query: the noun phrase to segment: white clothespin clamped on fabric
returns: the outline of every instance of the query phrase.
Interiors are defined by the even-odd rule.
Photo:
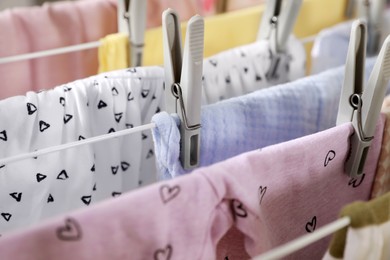
[[[355,132],[350,138],[351,146],[350,153],[346,161],[345,172],[352,177],[356,177],[362,174],[370,145],[373,138],[380,111],[385,95],[387,84],[390,78],[390,36],[386,38],[369,79],[366,87],[364,89],[364,79],[367,31],[366,22],[359,20],[353,23],[346,63],[344,82],[341,94],[337,119],[337,125],[347,122],[352,122]]]
[[[357,12],[359,18],[363,18],[367,20],[368,33],[367,54],[371,56],[376,55],[380,48],[384,14],[386,4],[386,0],[357,0]]]
[[[286,47],[287,41],[292,31],[300,9],[303,0],[289,0],[285,1],[281,0],[267,0],[266,7],[261,22],[258,33],[257,39],[259,40],[266,39],[271,41],[271,46],[272,50],[276,53],[283,52]]]
[[[188,22],[184,49],[182,55],[181,40],[181,31],[177,14],[171,8],[163,12],[162,18],[165,74],[165,93],[166,111],[169,113],[178,113],[181,120],[180,130],[181,132],[181,148],[180,157],[182,165],[185,169],[190,169],[196,167],[199,162],[200,140],[200,121],[201,103],[204,41],[204,21],[202,17],[198,15],[192,17]]]
[[[130,51],[130,66],[132,67],[141,66],[142,64],[145,31],[146,29],[146,24],[147,0],[118,0],[118,31],[124,33],[129,33]]]

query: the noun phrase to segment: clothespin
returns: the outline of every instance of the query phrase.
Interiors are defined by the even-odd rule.
[[[357,0],[357,12],[359,18],[365,18],[367,21],[368,32],[368,36],[367,51],[368,55],[372,56],[377,54],[380,48],[380,43],[382,31],[383,23],[384,12],[386,4],[386,0]]]
[[[285,1],[281,0],[267,0],[266,8],[263,14],[262,20],[259,28],[257,40],[266,39],[271,40],[271,46],[272,50],[276,53],[282,52],[284,51],[289,37],[292,31],[300,9],[303,0],[289,0]],[[285,4],[282,6],[283,2]]]
[[[118,0],[118,31],[124,33],[129,33],[130,51],[130,67],[142,66],[142,58],[144,43],[144,38],[146,27],[146,22],[147,0]]]
[[[366,51],[367,28],[364,21],[358,20],[353,23],[346,63],[344,82],[340,99],[339,108],[337,119],[337,125],[347,122],[352,122],[355,132],[351,137],[351,149],[345,165],[345,172],[352,177],[357,177],[363,173],[365,163],[369,148],[374,135],[375,129],[380,113],[381,106],[383,102],[386,90],[387,84],[390,78],[390,36],[386,38],[377,59],[367,84],[366,88],[363,87],[365,66],[364,63]]]
[[[199,162],[200,140],[200,117],[202,80],[203,60],[204,38],[204,21],[202,17],[198,15],[192,17],[188,22],[184,49],[182,55],[181,40],[181,31],[178,16],[171,8],[163,12],[162,19],[164,55],[165,79],[165,93],[166,111],[169,113],[177,113],[181,120],[180,128],[181,136],[181,148],[180,159],[184,169],[190,169],[196,167]]]

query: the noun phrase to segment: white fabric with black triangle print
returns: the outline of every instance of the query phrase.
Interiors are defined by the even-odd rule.
[[[264,40],[223,52],[209,58],[204,61],[203,68],[204,73],[203,82],[204,85],[202,99],[203,104],[210,104],[222,100],[246,94],[260,89],[295,80],[304,76],[306,71],[306,55],[304,47],[301,42],[292,35],[288,42],[286,50],[283,54],[276,55],[271,52],[269,42]]]
[[[149,123],[154,113],[160,109],[164,109],[163,98],[163,69],[158,67],[148,67],[112,72],[84,79],[38,93],[30,92],[23,96],[15,97],[0,101],[0,158],[33,151],[47,147],[83,139]],[[154,147],[150,132],[145,132],[114,139],[100,143],[80,147],[8,164],[0,168],[0,234],[32,225],[42,220],[71,210],[90,205],[98,201],[119,196],[123,193],[138,187],[139,183],[146,184],[157,181],[154,157],[150,157],[150,149]],[[142,165],[147,165],[146,170],[141,172]]]

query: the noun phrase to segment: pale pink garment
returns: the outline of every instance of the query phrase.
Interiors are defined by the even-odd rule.
[[[117,31],[116,0],[86,0],[73,2],[67,1],[43,5],[42,7],[19,8],[6,10],[0,13],[0,57],[9,56],[62,47],[99,40],[106,35]],[[97,48],[89,50],[76,52],[36,59],[5,64],[0,64],[0,100],[11,96],[24,94],[28,91],[53,88],[54,86],[96,74],[98,66]]]
[[[295,140],[246,153],[211,166],[196,170],[191,174],[149,186],[80,211],[74,212],[52,220],[42,225],[17,234],[5,235],[0,239],[0,259],[158,259],[244,259],[248,257],[242,246],[244,244],[248,255],[254,256],[316,229],[336,219],[342,206],[356,200],[369,200],[370,191],[378,159],[383,129],[383,119],[377,126],[375,138],[368,156],[363,178],[351,179],[343,173],[344,161],[347,155],[349,138],[353,131],[350,123]],[[328,238],[309,246],[289,257],[296,259],[320,259],[327,249]],[[217,244],[232,227],[240,231],[229,233],[234,239],[228,237],[219,245],[217,254]]]
[[[168,8],[172,8],[178,13],[180,21],[187,21],[193,16],[197,14],[202,15],[206,12],[202,7],[202,3],[198,0],[179,0],[181,1],[175,0],[148,0],[147,7],[147,28],[151,28],[161,26],[162,22],[162,17],[161,19],[162,12]]]

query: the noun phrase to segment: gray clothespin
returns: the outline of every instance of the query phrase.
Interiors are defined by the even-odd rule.
[[[130,58],[129,63],[131,67],[141,66],[142,62],[144,43],[144,37],[146,28],[146,24],[147,0],[118,0],[118,17],[117,15],[118,23],[118,31],[124,33],[129,33],[130,53]]]
[[[271,41],[271,48],[275,53],[284,51],[289,37],[292,31],[300,9],[303,0],[289,0],[285,1],[281,0],[268,0],[266,6],[259,29],[257,39],[267,39]]]
[[[351,146],[350,153],[346,161],[345,172],[352,177],[357,177],[363,173],[365,163],[369,148],[374,137],[375,128],[379,117],[386,90],[387,84],[390,78],[390,37],[387,37],[382,47],[365,89],[364,86],[364,79],[367,31],[366,22],[359,20],[353,23],[346,63],[344,82],[341,94],[337,119],[337,125],[347,122],[352,122],[355,132],[350,138]]]
[[[180,130],[181,134],[181,148],[180,159],[184,169],[190,169],[196,167],[199,162],[200,140],[200,121],[202,80],[203,60],[204,38],[204,21],[202,17],[198,15],[194,16],[188,21],[185,44],[182,57],[181,38],[181,30],[178,16],[171,8],[163,12],[162,18],[164,55],[165,81],[165,93],[166,111],[169,113],[177,113],[181,120]]]

